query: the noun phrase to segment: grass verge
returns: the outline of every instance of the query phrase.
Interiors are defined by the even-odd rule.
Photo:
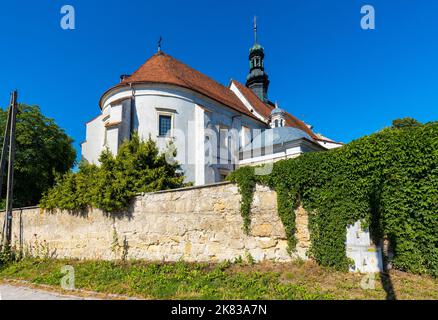
[[[362,290],[363,275],[342,273],[321,267],[312,262],[299,262],[282,264],[266,263],[252,265],[243,263],[239,264],[224,263],[220,264],[162,263],[148,263],[139,261],[121,262],[32,259],[24,259],[18,262],[11,263],[0,269],[0,279],[9,280],[24,280],[34,284],[49,285],[59,289],[63,274],[61,270],[64,265],[74,266],[76,289],[101,293],[123,295],[148,299],[248,299],[257,300],[262,299],[297,300],[320,299],[386,299],[387,294],[378,275],[374,279],[374,289]],[[438,299],[438,280],[428,277],[418,276],[394,271],[389,274],[393,290],[398,299]]]

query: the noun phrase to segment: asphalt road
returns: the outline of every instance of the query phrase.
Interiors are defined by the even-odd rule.
[[[0,300],[87,300],[81,297],[64,295],[42,290],[24,287],[16,286],[6,285],[0,284]]]

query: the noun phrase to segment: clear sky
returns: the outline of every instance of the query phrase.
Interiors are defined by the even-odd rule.
[[[118,82],[120,74],[130,74],[156,51],[158,36],[163,35],[163,51],[226,85],[231,78],[244,82],[248,71],[248,50],[253,43],[252,20],[254,15],[258,15],[260,43],[265,47],[266,55],[265,65],[271,81],[269,98],[328,137],[346,142],[374,132],[391,124],[392,119],[409,116],[425,122],[438,120],[438,1],[426,0],[357,0],[221,1],[211,1],[81,0],[2,1],[0,5],[0,106],[6,107],[11,89],[19,88],[20,102],[39,105],[45,115],[51,117],[73,137],[77,148],[85,137],[85,123],[99,113],[98,100],[104,91]],[[61,7],[68,3],[76,8],[76,30],[65,31],[60,27]],[[376,29],[364,31],[360,28],[361,7],[366,4],[374,5],[376,13]]]

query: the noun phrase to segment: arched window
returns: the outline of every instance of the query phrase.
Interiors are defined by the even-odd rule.
[[[275,120],[274,124],[275,122],[275,128],[277,128],[279,124],[278,120]]]

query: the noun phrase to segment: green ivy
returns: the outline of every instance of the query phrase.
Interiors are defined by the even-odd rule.
[[[278,206],[278,213],[285,227],[291,251],[295,246],[295,209],[301,204],[309,213],[309,226],[311,233],[311,256],[322,265],[346,270],[350,262],[346,256],[345,243],[347,226],[359,220],[370,229],[374,242],[380,244],[383,239],[389,239],[395,256],[391,262],[398,269],[415,273],[426,273],[438,277],[438,122],[423,125],[409,121],[396,121],[393,126],[375,134],[356,140],[341,148],[319,153],[307,153],[295,159],[284,160],[274,164],[272,173],[266,176],[255,176],[254,169],[242,168],[232,174],[228,179],[237,183],[242,194],[241,214],[249,227],[250,207],[256,183],[265,184],[277,192]]]
[[[255,175],[255,167],[242,167],[242,168],[230,174],[227,178],[230,181],[238,184],[239,193],[241,194],[241,205],[240,210],[244,223],[243,228],[247,236],[250,232],[251,218],[251,206],[253,201],[254,191],[257,183],[267,185],[276,190],[277,194],[278,213],[285,228],[285,231],[287,235],[289,247],[289,251],[293,251],[296,245],[295,234],[295,210],[297,206],[296,197],[297,194],[287,189],[284,184],[274,184],[272,177],[260,176]]]
[[[297,207],[298,202],[297,201],[295,192],[288,190],[285,186],[281,185],[280,186],[276,186],[275,190],[277,193],[277,199],[278,213],[282,222],[283,223],[288,241],[288,247],[289,253],[295,251],[296,244],[297,242],[295,236],[296,228],[295,219],[296,221],[295,211]]]
[[[250,234],[250,228],[251,222],[250,213],[251,205],[253,201],[253,197],[256,184],[256,180],[253,167],[244,167],[239,170],[235,171],[227,178],[231,181],[238,182],[238,188],[241,195],[241,205],[240,210],[243,220],[243,229],[246,234]]]

